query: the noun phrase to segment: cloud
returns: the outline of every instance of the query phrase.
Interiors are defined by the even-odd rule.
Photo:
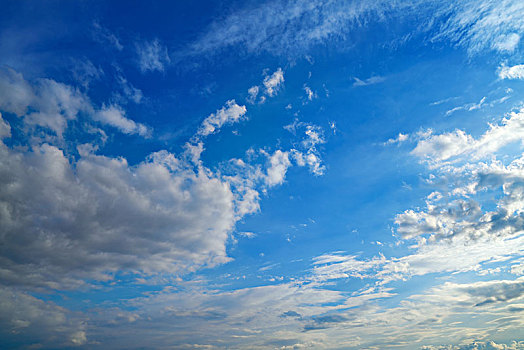
[[[447,42],[466,49],[472,55],[485,50],[493,50],[502,54],[513,54],[520,43],[520,35],[524,30],[524,5],[517,1],[505,0],[495,2],[487,0],[431,1],[415,1],[407,0],[391,2],[382,0],[359,2],[316,0],[308,0],[299,4],[276,0],[262,5],[246,6],[212,22],[206,29],[203,34],[186,48],[184,55],[191,57],[198,55],[207,57],[211,54],[216,54],[233,47],[251,54],[266,52],[287,57],[307,56],[315,45],[335,44],[352,45],[351,34],[374,23],[382,23],[408,21],[414,17],[420,25],[407,27],[405,37],[410,38],[423,36],[426,43]],[[378,82],[357,80],[356,87]]]
[[[511,53],[515,51],[516,47],[517,48],[521,38],[519,34],[515,33],[511,33],[509,34],[502,34],[492,46],[498,51]]]
[[[259,92],[259,87],[257,86],[252,86],[252,87],[248,89],[248,92],[249,96],[247,100],[248,102],[253,104],[254,103]]]
[[[101,67],[97,67],[89,60],[76,60],[73,64],[72,73],[75,79],[86,89],[88,88],[91,82],[95,81],[100,80],[104,73],[103,69]]]
[[[202,167],[195,170],[183,159],[164,151],[151,154],[146,161],[131,167],[125,159],[86,154],[74,164],[56,147],[45,144],[27,153],[21,153],[0,144],[0,175],[3,186],[0,195],[0,222],[4,243],[0,248],[3,269],[0,278],[2,283],[66,288],[78,278],[106,279],[105,273],[128,270],[149,274],[163,272],[178,273],[204,266],[211,266],[228,261],[225,249],[226,240],[236,221],[234,210],[234,197],[228,186]]]
[[[123,93],[125,97],[131,100],[135,103],[137,103],[137,104],[141,102],[143,98],[143,94],[141,90],[135,87],[130,83],[128,81],[123,75],[118,75],[116,79],[120,85]]]
[[[114,127],[118,129],[122,132],[126,134],[137,134],[144,137],[149,137],[151,134],[151,129],[141,123],[137,123],[132,120],[125,117],[125,111],[118,106],[111,105],[109,106],[103,106],[101,110],[98,111],[94,114],[93,119],[100,122]]]
[[[353,86],[356,87],[367,86],[377,84],[385,81],[386,79],[385,77],[377,76],[372,76],[372,77],[362,80],[356,77],[353,78],[354,80]]]
[[[324,132],[322,128],[316,125],[300,122],[296,119],[293,124],[283,127],[287,130],[295,134],[298,131],[303,131],[304,137],[301,142],[299,149],[291,149],[291,156],[299,166],[303,166],[308,165],[310,172],[317,176],[323,175],[326,169],[322,162],[320,154],[317,148],[318,145],[325,143]]]
[[[8,68],[0,70],[0,110],[22,117],[25,124],[33,127],[37,126],[47,128],[55,132],[57,136],[61,137],[68,126],[68,122],[75,120],[85,115],[89,116],[93,120],[112,126],[127,134],[138,134],[142,136],[149,136],[151,131],[147,126],[133,121],[125,117],[125,111],[116,105],[104,106],[100,109],[96,108],[85,94],[73,87],[50,79],[39,79],[33,83],[26,81],[22,75]]]
[[[217,20],[210,25],[202,36],[189,46],[188,50],[190,54],[201,54],[219,52],[229,47],[236,46],[241,48],[249,53],[269,52],[275,54],[292,55],[304,53],[317,44],[343,39],[348,32],[363,25],[365,19],[383,20],[391,12],[403,10],[407,12],[413,9],[413,4],[409,2],[370,1],[363,3],[357,3],[341,1],[310,0],[299,4],[282,1],[274,1],[257,6],[250,6],[239,9],[223,19]]]
[[[399,133],[397,137],[393,139],[393,138],[388,139],[384,144],[385,145],[399,144],[408,140],[409,138],[409,134],[405,134]]]
[[[429,135],[421,139],[411,153],[416,156],[425,159],[436,162],[440,162],[450,160],[457,156],[471,155],[476,159],[484,157],[495,152],[506,145],[519,141],[524,137],[524,111],[510,112],[507,117],[503,119],[500,125],[492,125],[480,138],[476,139],[461,130],[455,130],[455,131],[438,135]]]
[[[224,107],[208,116],[202,123],[197,133],[197,135],[204,137],[219,131],[219,130],[223,125],[235,123],[241,120],[244,116],[247,110],[246,106],[239,105],[233,100],[229,100]]]
[[[524,65],[517,65],[509,67],[504,65],[499,68],[498,75],[500,79],[524,79]]]
[[[0,139],[7,138],[11,136],[11,128],[9,124],[3,120],[2,115],[0,112]]]
[[[284,81],[284,73],[281,68],[278,68],[273,74],[269,75],[266,74],[264,78],[261,86],[255,85],[248,89],[248,98],[246,99],[248,103],[254,104],[256,100],[257,96],[259,96],[259,103],[261,104],[265,102],[267,97],[272,97],[276,96],[282,85]]]
[[[138,57],[138,61],[139,67],[142,73],[152,71],[156,71],[163,72],[165,68],[171,61],[166,47],[162,45],[158,39],[155,39],[151,41],[144,41],[136,44],[136,50]]]
[[[49,348],[68,348],[83,345],[87,342],[86,333],[86,324],[82,318],[77,317],[69,311],[50,302],[45,302],[22,292],[7,288],[0,287],[0,335],[4,347],[14,348],[21,343],[26,344],[30,344],[36,348],[40,347]]]
[[[271,97],[275,95],[276,93],[280,88],[284,81],[284,74],[281,68],[278,68],[273,74],[269,76],[269,75],[264,78],[263,85],[264,85],[266,94]]]
[[[308,100],[311,101],[315,98],[317,98],[318,97],[316,93],[311,90],[311,88],[305,85],[304,86],[304,90],[306,94]]]
[[[102,44],[108,43],[119,51],[122,51],[124,47],[120,42],[119,38],[113,33],[106,28],[101,26],[99,22],[93,22],[93,29],[92,34],[95,40]]]
[[[514,341],[508,344],[501,343],[497,343],[493,341],[473,341],[475,342],[458,345],[452,345],[454,344],[447,345],[443,345],[435,346],[431,345],[422,347],[421,350],[468,350],[472,349],[481,350],[519,350],[524,349],[524,342],[520,341]]]
[[[58,83],[53,80],[47,79],[39,79],[34,86],[26,81],[21,74],[11,69],[0,69],[0,109],[6,112],[15,114],[20,117],[24,116],[24,121],[30,125],[36,125],[48,128],[54,131],[57,135],[61,135],[65,129],[68,121],[76,118],[79,112],[89,110],[90,106],[83,94],[76,89],[64,84]]]
[[[465,0],[454,2],[454,6],[443,6],[435,12],[435,17],[446,18],[444,23],[433,23],[440,26],[437,34],[433,37],[433,41],[448,40],[455,44],[466,48],[472,54],[488,49],[499,51],[505,53],[514,51],[518,44],[520,37],[518,33],[522,33],[524,29],[524,5],[518,1],[504,0],[495,2],[489,1],[482,1]]]
[[[269,160],[270,166],[268,167],[266,181],[267,185],[271,187],[272,186],[283,183],[286,173],[288,168],[291,164],[289,160],[289,156],[287,152],[282,152],[281,150],[277,150],[274,154],[270,156]]]

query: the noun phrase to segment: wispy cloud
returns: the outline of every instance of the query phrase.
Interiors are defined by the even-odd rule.
[[[155,39],[151,41],[145,41],[136,43],[136,50],[138,57],[138,61],[139,69],[144,73],[150,71],[156,71],[163,72],[168,64],[171,62],[167,49],[158,39]]]
[[[110,45],[119,51],[122,51],[124,47],[121,43],[119,38],[113,33],[109,30],[101,25],[99,22],[95,21],[93,24],[93,29],[92,34],[95,40],[102,44],[108,44]]]
[[[354,80],[353,86],[356,87],[372,85],[380,83],[385,81],[386,79],[385,77],[377,76],[372,76],[372,77],[362,80],[356,77],[353,78]]]

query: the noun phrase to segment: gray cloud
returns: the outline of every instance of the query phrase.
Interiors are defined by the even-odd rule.
[[[19,348],[19,344],[27,344],[35,348],[69,348],[86,344],[86,325],[83,319],[63,308],[49,302],[44,302],[25,293],[10,289],[0,287],[0,331],[3,347],[8,348]]]

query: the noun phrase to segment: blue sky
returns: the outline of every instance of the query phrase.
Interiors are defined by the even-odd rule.
[[[85,349],[524,349],[524,93],[524,3],[510,0],[410,1],[307,1],[291,2],[129,2],[3,1],[0,22],[0,339],[3,348]]]

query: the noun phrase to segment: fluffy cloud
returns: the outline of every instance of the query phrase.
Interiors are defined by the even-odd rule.
[[[137,134],[144,137],[148,137],[151,133],[151,129],[144,125],[139,123],[137,123],[132,120],[125,117],[125,111],[117,106],[112,105],[110,106],[103,106],[101,110],[98,111],[94,114],[93,119],[100,122],[114,127],[118,129],[122,132],[126,134]]]
[[[267,97],[271,97],[276,96],[284,81],[284,73],[281,68],[278,68],[273,74],[269,75],[265,75],[264,79],[261,86],[255,85],[248,89],[248,98],[246,99],[248,103],[254,104],[258,96],[260,95],[259,102],[257,102],[261,104],[265,102]]]
[[[473,156],[476,160],[494,153],[504,146],[521,140],[524,136],[524,110],[516,112],[512,112],[506,117],[502,121],[500,125],[492,125],[480,138],[476,139],[470,135],[461,130],[456,130],[452,132],[436,135],[427,134],[421,138],[411,153],[416,156],[437,163],[444,161],[451,160],[455,157],[469,155]]]
[[[277,150],[269,159],[270,166],[268,167],[267,172],[266,182],[268,186],[272,186],[283,183],[287,170],[291,163],[289,160],[289,156],[287,152],[282,152],[281,150]]]
[[[233,195],[228,185],[213,176],[207,169],[200,167],[196,169],[184,160],[164,151],[152,154],[143,162],[131,168],[125,159],[86,154],[73,164],[57,147],[45,144],[27,153],[15,151],[2,144],[0,148],[0,177],[3,184],[0,194],[0,217],[3,244],[0,248],[2,262],[1,279],[3,283],[43,285],[58,288],[67,286],[54,284],[60,282],[67,283],[69,277],[104,279],[104,273],[120,270],[129,270],[146,273],[168,272],[177,273],[204,265],[211,266],[228,261],[225,250],[225,243],[235,222]]]
[[[524,65],[514,65],[516,66],[507,67],[509,66],[501,66],[498,72],[498,75],[500,79],[524,79]]]
[[[83,345],[87,342],[86,335],[86,325],[81,319],[65,309],[58,306],[52,303],[42,301],[27,294],[10,289],[0,287],[0,335],[2,339],[3,346],[10,348],[18,347],[20,343],[29,344],[35,348],[70,348],[76,346]]]
[[[202,123],[197,133],[197,135],[205,137],[218,131],[223,125],[230,124],[237,122],[243,118],[247,110],[245,106],[238,105],[234,100],[229,100],[224,107],[208,116]]]
[[[0,69],[0,109],[5,112],[13,113],[20,117],[24,116],[25,122],[30,125],[36,125],[48,128],[54,131],[57,135],[61,135],[67,126],[68,121],[76,118],[81,111],[89,111],[91,107],[87,101],[85,96],[77,90],[69,86],[47,79],[38,80],[34,86],[25,80],[22,75],[8,68],[6,69]]]
[[[284,74],[281,68],[279,68],[271,75],[269,75],[264,78],[263,84],[265,88],[266,94],[271,97],[275,95],[284,81]]]
[[[40,126],[51,130],[61,137],[68,126],[68,122],[79,118],[84,114],[89,116],[94,120],[114,127],[127,134],[138,134],[142,136],[147,136],[152,132],[149,128],[125,117],[125,113],[120,107],[113,105],[99,109],[93,106],[88,97],[77,89],[50,79],[39,79],[33,84],[25,80],[23,76],[10,68],[0,69],[0,110],[22,117],[25,123],[30,126]]]

